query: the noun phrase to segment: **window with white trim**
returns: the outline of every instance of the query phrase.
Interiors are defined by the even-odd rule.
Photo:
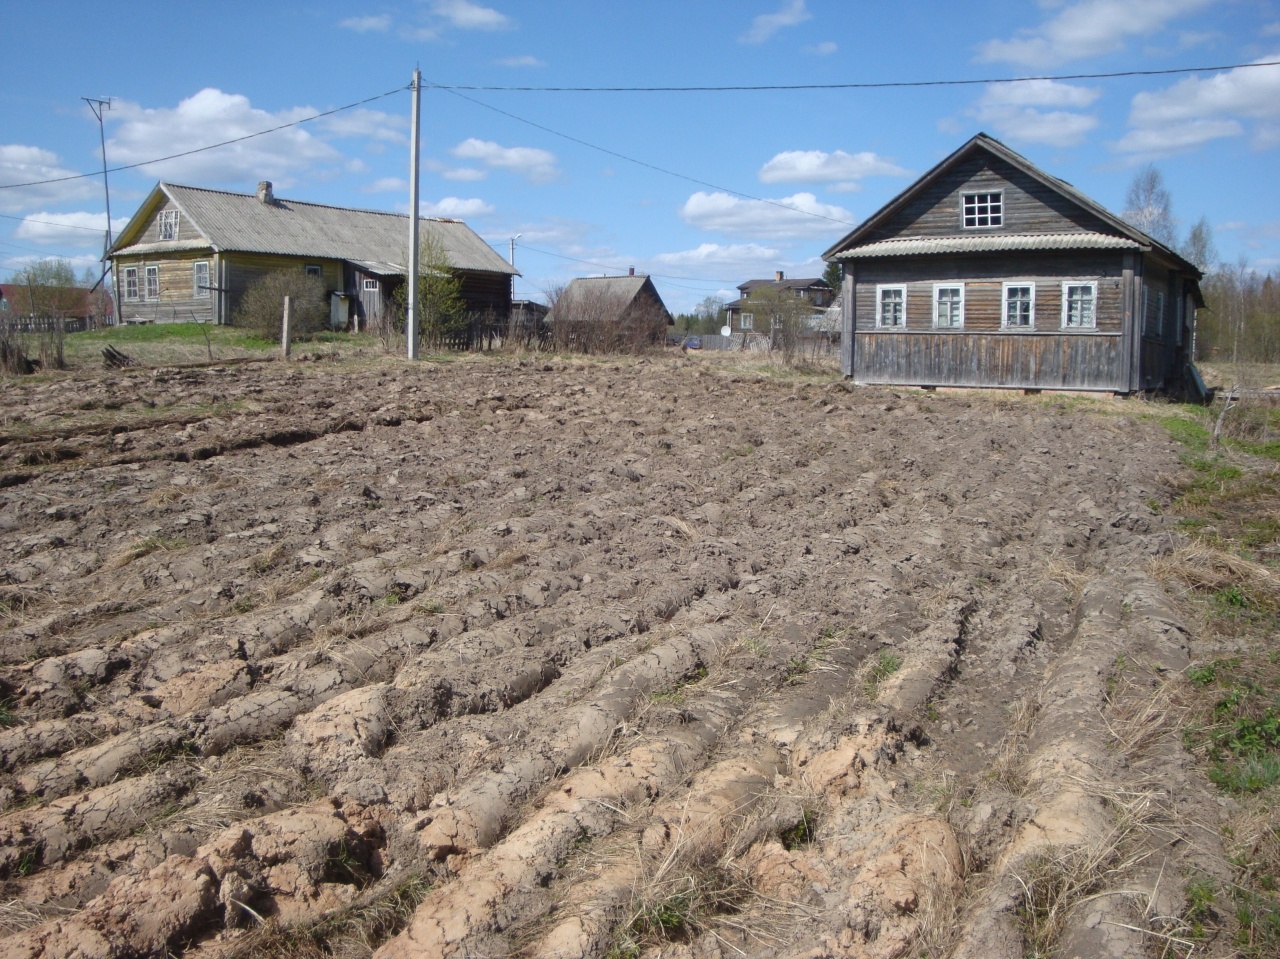
[[[124,291],[126,300],[135,301],[139,299],[139,271],[137,267],[128,267],[124,269]]]
[[[754,313],[745,312],[740,314],[740,328],[744,330],[750,330],[754,328]]]
[[[1076,283],[1064,282],[1062,286],[1062,327],[1068,329],[1096,328],[1096,312],[1097,286],[1096,282]]]
[[[206,261],[195,261],[193,265],[193,298],[210,298],[210,263]]]
[[[160,288],[158,272],[158,266],[145,266],[145,299],[158,299],[160,294]]]
[[[999,227],[1003,225],[1003,195],[1001,191],[980,193],[962,193],[962,224],[965,229]]]
[[[964,284],[935,284],[933,300],[933,317],[934,327],[940,329],[958,329],[964,326]]]
[[[367,277],[363,279],[363,290],[367,292],[375,292],[379,291],[379,283],[377,279]]]
[[[906,287],[902,285],[878,285],[876,289],[876,326],[887,328],[905,328]]]
[[[1035,287],[1033,283],[1005,282],[1003,286],[1003,309],[1002,326],[1007,329],[1034,329],[1034,307]]]
[[[175,210],[163,210],[157,218],[157,239],[162,240],[172,240],[177,239],[179,226],[179,212]]]

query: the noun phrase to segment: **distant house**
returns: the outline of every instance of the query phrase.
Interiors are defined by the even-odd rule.
[[[823,258],[843,265],[842,360],[843,373],[857,382],[901,385],[1003,387],[1131,392],[1171,386],[1188,368],[1196,308],[1203,305],[1197,268],[1173,250],[1122,220],[1065,182],[1046,173],[992,137],[979,133],[825,252]]]
[[[65,332],[76,332],[111,324],[113,317],[111,297],[101,286],[93,290],[81,287],[40,288],[32,290],[22,283],[0,284],[0,320],[9,326],[24,329],[38,328],[56,320],[62,321]]]
[[[604,352],[619,349],[631,349],[643,344],[662,340],[666,328],[675,324],[649,276],[635,274],[633,269],[628,276],[576,278],[569,284],[555,301],[547,318],[555,344],[562,347]]]
[[[240,298],[255,281],[273,270],[300,270],[320,278],[329,292],[333,325],[362,328],[382,311],[407,274],[409,223],[406,215],[338,207],[283,199],[274,195],[271,182],[263,181],[254,195],[162,183],[156,185],[114,244],[110,253],[122,319],[161,322],[199,321],[226,324],[232,322]],[[420,222],[420,237],[446,254],[468,312],[506,318],[510,313],[512,267],[461,220],[424,218]]]
[[[771,329],[770,317],[761,313],[759,307],[766,294],[797,299],[810,304],[815,318],[814,327],[820,324],[818,317],[832,303],[833,291],[823,278],[799,278],[787,279],[783,271],[777,271],[773,280],[753,279],[739,285],[740,297],[725,304],[728,324],[733,334],[768,336]]]

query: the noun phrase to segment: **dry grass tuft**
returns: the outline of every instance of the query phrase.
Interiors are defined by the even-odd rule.
[[[1183,588],[1170,590],[1184,595],[1192,591],[1211,594],[1233,589],[1239,589],[1255,597],[1269,607],[1280,605],[1280,578],[1274,570],[1239,555],[1201,543],[1193,543],[1178,549],[1166,556],[1158,557],[1150,561],[1149,572],[1155,580],[1167,589],[1178,583]]]
[[[124,548],[107,559],[102,568],[105,571],[114,571],[154,552],[165,552],[183,549],[191,545],[184,540],[168,538],[152,535],[134,541]]]
[[[996,756],[988,772],[990,779],[1013,795],[1021,795],[1028,786],[1023,765],[1026,742],[1031,733],[1041,705],[1035,695],[1027,695],[1011,705],[1008,730],[1002,739]]]

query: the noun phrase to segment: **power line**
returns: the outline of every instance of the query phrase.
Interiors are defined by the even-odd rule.
[[[617,275],[623,272],[621,267],[582,259],[533,247],[520,243],[517,248],[540,254],[613,272]],[[720,285],[732,283],[733,281],[720,278],[703,278],[667,275],[650,273],[650,277],[666,280],[682,280],[693,282]],[[691,287],[680,287],[686,289],[697,290]],[[671,285],[679,286],[673,282]]]
[[[1210,66],[1089,73],[970,79],[865,82],[824,84],[627,87],[607,87],[497,86],[428,84],[437,88],[451,91],[500,92],[575,92],[598,93],[674,93],[697,92],[746,92],[887,89],[977,85],[1045,81],[1092,80],[1201,73],[1255,67],[1280,66],[1280,61],[1264,61]]]
[[[117,172],[185,157],[245,141],[293,127],[355,108],[401,92],[407,87],[400,87],[393,90],[364,99],[360,101],[322,112],[264,130],[166,156],[111,168],[105,172]],[[70,181],[97,176],[97,172],[89,174],[79,174],[15,184],[0,184],[0,189],[8,189],[30,187]]]
[[[31,219],[30,217],[23,217],[4,214],[0,214],[2,218],[17,220],[34,224],[47,225],[63,229],[74,229],[92,232],[100,234],[104,232],[104,228],[86,227],[71,224],[59,223],[51,221]]]
[[[435,87],[474,104],[568,141],[660,173],[742,198],[770,205],[790,212],[825,220],[842,226],[853,227],[856,223],[810,211],[802,210],[777,201],[759,197],[673,171],[594,144],[501,109],[447,87],[442,87],[429,83],[428,87]]]

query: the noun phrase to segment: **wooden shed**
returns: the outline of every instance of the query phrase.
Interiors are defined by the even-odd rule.
[[[1202,273],[1186,259],[989,136],[979,133],[825,252],[824,259],[842,264],[842,366],[845,376],[861,383],[1131,392],[1171,387],[1187,373]]]
[[[116,293],[123,321],[231,323],[239,299],[256,280],[275,270],[301,270],[320,278],[329,292],[335,325],[363,327],[389,304],[390,295],[405,280],[410,224],[406,215],[294,201],[275,196],[270,182],[263,181],[252,195],[159,182],[114,243],[111,252]],[[421,238],[447,257],[468,312],[506,318],[511,308],[511,276],[518,272],[460,219],[423,218],[418,226]]]

